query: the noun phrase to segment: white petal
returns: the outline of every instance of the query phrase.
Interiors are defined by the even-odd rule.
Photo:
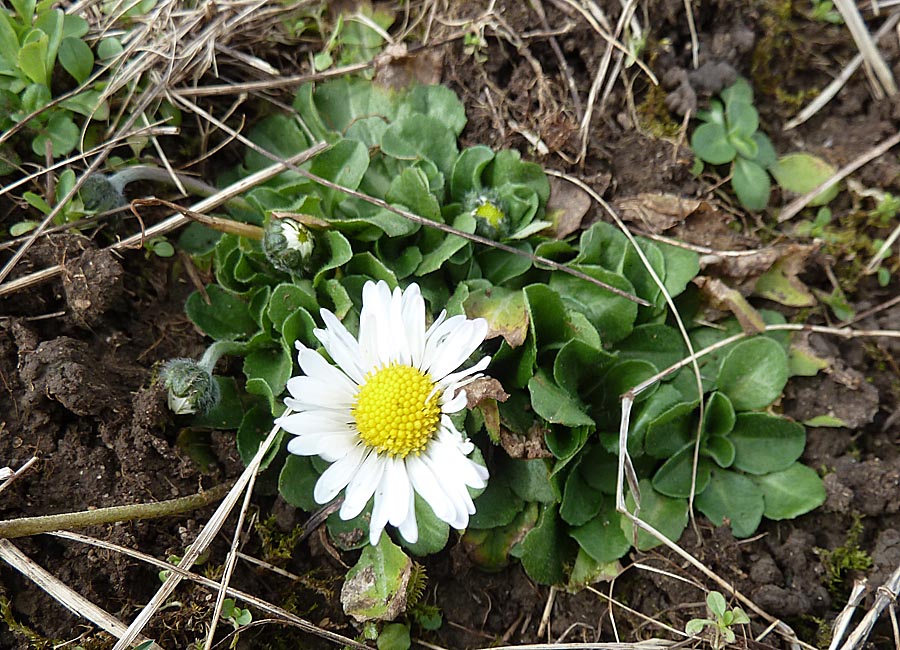
[[[425,342],[425,305],[418,284],[410,284],[403,294],[401,310],[401,317],[404,324],[410,357],[409,364],[416,368],[420,368],[424,356]]]
[[[364,454],[369,450],[363,445],[358,445],[346,455],[328,467],[316,483],[314,490],[314,498],[316,502],[322,504],[330,502],[350,481],[364,459]]]
[[[456,453],[451,449],[447,449],[446,446],[434,445],[429,447],[428,452],[421,456],[424,463],[433,474],[440,476],[441,486],[447,498],[447,503],[450,507],[449,517],[441,518],[456,529],[464,528],[468,521],[468,513],[471,500],[465,487],[464,483],[460,482],[452,472],[447,462],[447,452]]]
[[[359,343],[362,365],[366,373],[373,369],[388,364],[389,360],[383,359],[379,335],[379,327],[384,325],[388,317],[390,298],[390,291],[385,281],[376,282],[365,282],[362,292],[362,308],[360,313],[359,336]]]
[[[467,403],[467,396],[465,390],[459,389],[453,398],[449,398],[450,392],[448,391],[444,392],[441,398],[441,409],[443,413],[455,413],[466,407]]]
[[[401,522],[407,517],[409,499],[408,494],[409,486],[405,468],[402,461],[395,458],[388,458],[385,467],[384,473],[374,495],[374,503],[370,526],[370,542],[373,538],[376,529],[379,536],[381,531],[389,521]]]
[[[298,361],[301,369],[306,376],[330,384],[336,384],[335,388],[348,393],[354,393],[357,385],[343,372],[338,368],[332,365],[319,353],[302,345],[298,341]],[[299,395],[295,397],[303,397]]]
[[[385,464],[375,451],[370,450],[360,468],[348,484],[345,493],[345,499],[340,510],[340,517],[345,520],[351,519],[360,514],[372,496],[383,475]]]
[[[399,526],[399,530],[404,539],[412,545],[418,541],[418,530],[415,511],[414,492],[410,491],[408,515],[404,521]]]
[[[352,421],[349,412],[343,412],[323,410],[316,410],[290,414],[276,419],[275,422],[283,429],[293,434],[298,435],[309,433],[322,433],[329,432],[346,433],[353,432]]]
[[[358,384],[362,383],[364,379],[364,374],[361,361],[360,345],[331,311],[323,309],[319,311],[326,326],[325,330],[315,329],[314,333],[323,345],[331,357],[350,378]]]
[[[401,459],[393,458],[390,468],[391,476],[387,479],[385,496],[390,506],[388,521],[395,526],[400,526],[408,517],[410,505],[410,498],[413,493],[404,461]]]
[[[442,488],[439,480],[419,456],[409,455],[406,460],[407,471],[414,489],[428,504],[436,516],[443,521],[447,521],[453,516],[454,508],[447,495]]]
[[[484,357],[472,366],[463,370],[446,375],[441,380],[436,382],[439,387],[446,392],[451,389],[461,388],[481,376],[480,374],[489,364],[492,358],[488,357]]]
[[[287,383],[287,388],[292,397],[285,397],[284,403],[290,408],[297,411],[317,410],[321,409],[332,410],[342,410],[349,413],[356,399],[356,387],[339,370],[335,369],[340,375],[344,376],[345,382],[336,382],[324,380],[320,377],[298,376],[290,378]],[[349,391],[348,386],[352,387]]]
[[[304,456],[318,455],[328,462],[335,462],[352,451],[360,443],[355,433],[343,433],[328,432],[324,433],[299,435],[293,438],[288,442],[287,449],[292,454]]]
[[[433,380],[438,381],[461,366],[482,343],[487,332],[487,322],[483,319],[474,319],[456,323],[455,327],[440,339],[440,343],[435,345],[429,354],[426,346],[426,363]],[[431,345],[432,341],[430,339],[427,345]],[[448,324],[454,319],[449,319]]]
[[[410,347],[409,334],[403,314],[403,291],[397,287],[392,294],[389,311],[388,328],[383,337],[383,343],[388,350],[391,361],[406,365],[411,365],[412,356]]]

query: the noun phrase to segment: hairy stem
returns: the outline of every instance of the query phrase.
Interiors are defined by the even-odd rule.
[[[188,496],[159,502],[108,507],[91,510],[0,521],[0,539],[21,537],[61,530],[68,530],[89,526],[164,517],[188,512],[207,505],[223,497],[231,487],[230,482],[213,487],[203,492]]]

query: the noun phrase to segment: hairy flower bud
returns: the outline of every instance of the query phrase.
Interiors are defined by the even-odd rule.
[[[220,389],[211,372],[194,360],[184,358],[170,359],[165,365],[162,374],[164,384],[168,391],[168,407],[177,415],[193,414],[205,414],[218,404],[220,397]]]
[[[476,219],[476,234],[496,240],[506,237],[509,233],[509,220],[507,216],[505,206],[498,193],[492,189],[483,189],[479,191],[472,191],[465,197],[464,209]]]
[[[270,218],[266,224],[263,242],[263,248],[268,259],[273,266],[279,270],[289,273],[302,274],[310,269],[316,250],[316,235],[305,225],[288,217],[281,218]]]

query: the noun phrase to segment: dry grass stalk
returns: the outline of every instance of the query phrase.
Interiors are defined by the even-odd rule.
[[[240,600],[244,603],[290,623],[305,631],[318,636],[338,645],[344,645],[363,650],[371,650],[366,646],[347,637],[323,629],[281,608],[251,594],[226,586],[225,588],[227,595]],[[118,553],[167,571],[179,573],[182,577],[208,589],[218,590],[222,584],[209,578],[186,570],[141,552],[108,542],[69,532],[50,533],[55,537],[75,541]]]
[[[212,210],[235,197],[272,178],[285,170],[310,158],[322,151],[327,145],[319,144],[286,160],[278,162],[231,185],[192,206],[189,210],[199,213],[204,213]],[[190,222],[189,218],[178,212],[149,228],[117,242],[108,247],[112,250],[119,250],[141,246],[146,239],[166,234]],[[61,264],[11,281],[0,284],[0,296],[7,295],[56,277],[62,274],[65,269]]]
[[[70,588],[29,558],[9,540],[0,539],[0,558],[12,567],[30,579],[48,594],[77,616],[85,618],[115,637],[121,637],[126,631],[126,625],[98,606]],[[138,636],[132,645],[147,642],[146,638]],[[157,644],[153,643],[149,650],[162,650]]]
[[[864,56],[860,52],[846,65],[838,76],[816,96],[812,102],[803,109],[792,119],[787,122],[783,128],[784,132],[790,130],[807,121],[835,97],[864,61]],[[877,31],[874,37],[876,44],[889,34],[900,20],[900,12],[895,11],[885,21]]]
[[[874,73],[884,91],[890,98],[897,94],[897,86],[890,69],[872,38],[856,4],[853,0],[834,0],[834,4],[840,13],[856,44],[865,61]]]
[[[900,131],[878,145],[865,152],[840,169],[831,177],[809,192],[794,200],[782,209],[778,217],[779,223],[789,220],[795,216],[813,199],[829,187],[842,180],[869,162],[882,155],[895,146],[900,142]]]
[[[259,449],[192,545],[187,550],[178,566],[183,569],[189,569],[197,559],[207,548],[223,525],[236,504],[237,500],[248,486],[252,486],[257,472],[263,459],[279,433],[280,427],[276,425],[260,445]],[[163,584],[151,600],[144,607],[115,645],[113,650],[125,650],[141,632],[150,619],[163,604],[184,576],[177,572],[171,572]],[[290,414],[290,409],[285,414]]]

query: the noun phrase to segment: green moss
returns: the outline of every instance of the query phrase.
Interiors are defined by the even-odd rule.
[[[854,514],[852,523],[848,531],[845,543],[831,551],[823,549],[816,549],[825,568],[824,583],[830,594],[838,600],[844,600],[849,590],[844,583],[849,571],[864,571],[872,566],[871,556],[860,548],[860,541],[863,531],[862,519],[860,515]]]
[[[28,647],[37,649],[52,648],[57,645],[55,642],[42,636],[27,626],[17,621],[13,615],[11,603],[5,596],[0,596],[0,618],[7,626],[10,631],[17,637],[27,640]]]
[[[650,86],[642,102],[635,107],[636,112],[642,129],[658,138],[673,138],[678,136],[681,125],[673,119],[665,103],[666,91],[659,86]]]
[[[296,545],[303,532],[303,528],[299,525],[287,533],[280,532],[276,524],[276,519],[274,515],[264,520],[258,520],[254,526],[262,544],[261,558],[267,562],[278,565],[288,560],[293,556]]]

